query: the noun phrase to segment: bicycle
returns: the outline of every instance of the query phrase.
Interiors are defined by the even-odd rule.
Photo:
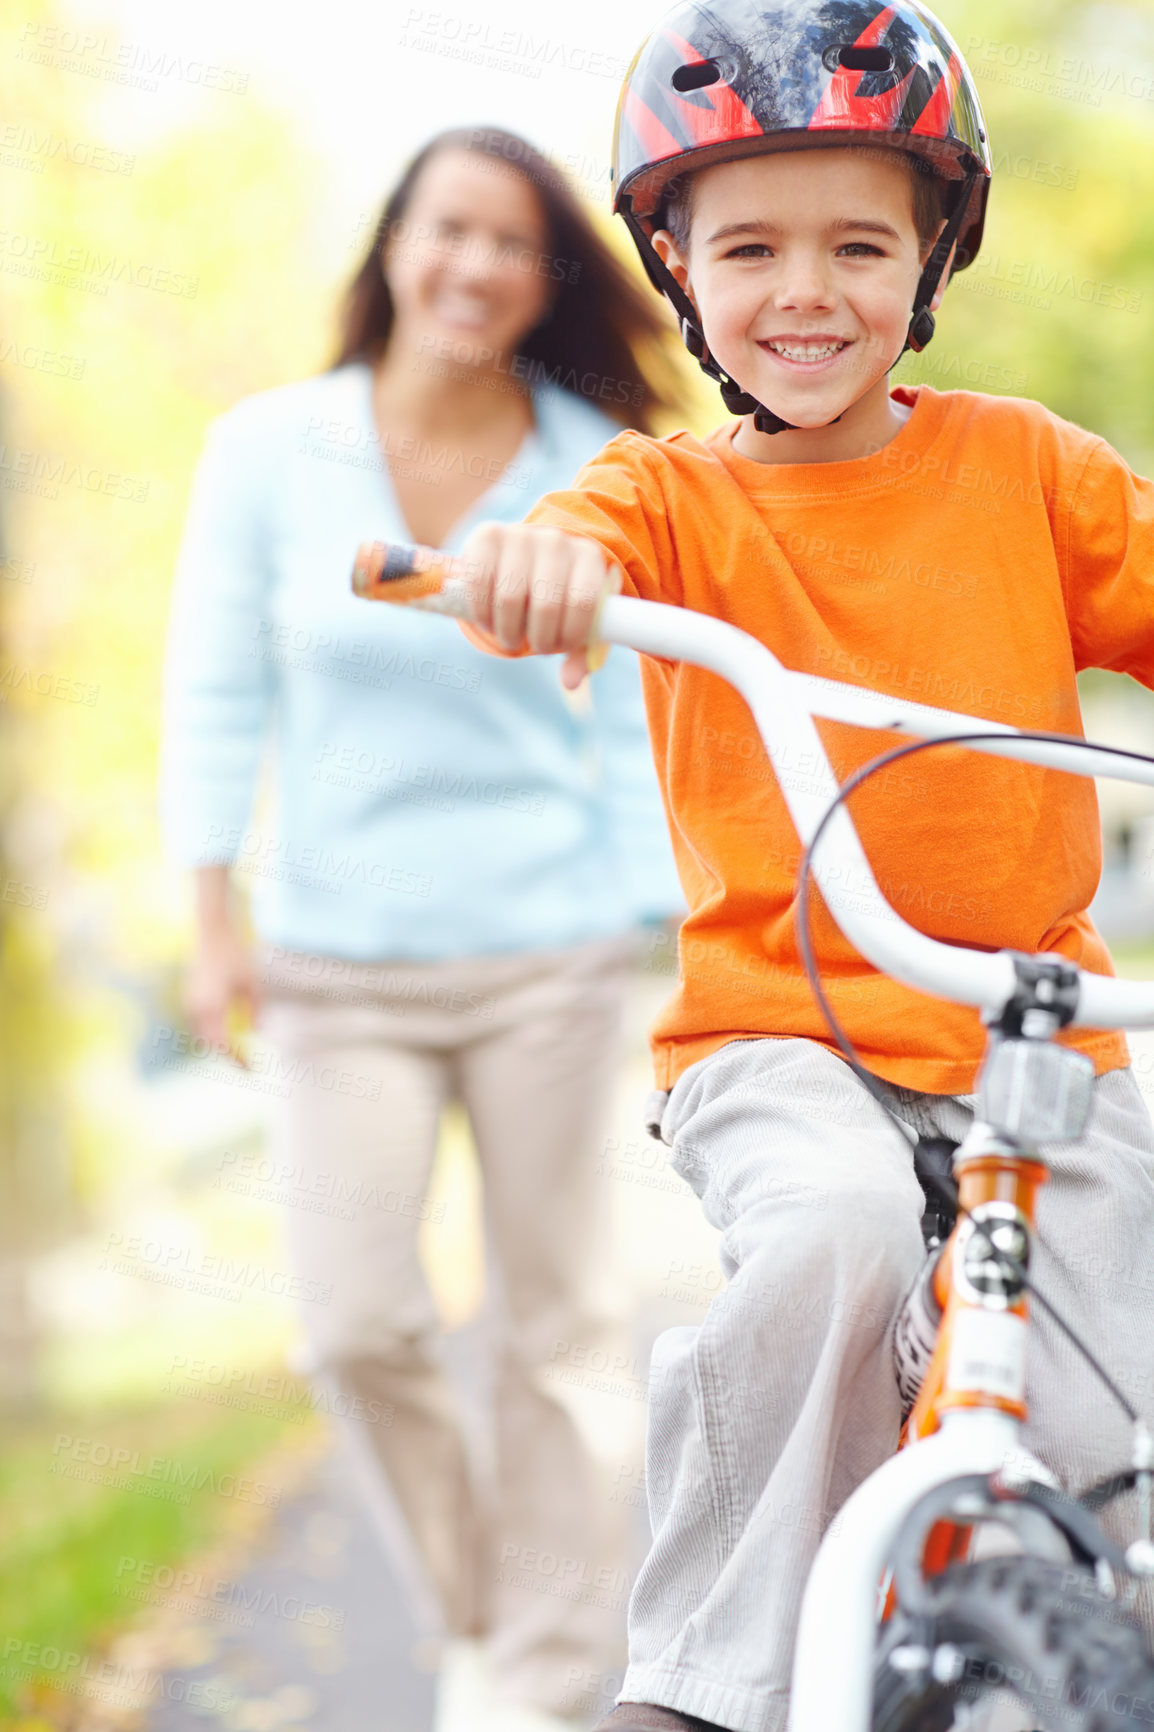
[[[927,1201],[923,1224],[928,1259],[894,1326],[895,1371],[909,1411],[898,1452],[852,1493],[818,1550],[803,1597],[792,1679],[789,1732],[944,1732],[1007,1681],[1044,1732],[1115,1732],[1154,1724],[1154,1657],[1127,1606],[1154,1568],[1151,1522],[1154,1436],[1104,1370],[1034,1286],[1027,1273],[1036,1194],[1047,1173],[1038,1145],[1081,1136],[1090,1111],[1094,1067],[1089,1057],[1053,1042],[1071,1024],[1103,1029],[1154,1027],[1154,985],[1085,973],[1061,957],[960,949],[915,930],[884,900],[845,805],[854,788],[898,758],[947,743],[1079,774],[1105,774],[1154,786],[1154,758],[1065,736],[1029,732],[786,669],[766,646],[725,621],[666,605],[611,595],[598,609],[596,641],[702,666],[729,680],[747,702],[805,850],[800,870],[799,938],[808,975],[844,1057],[874,1092],[822,990],[809,940],[807,895],[810,873],[843,932],[871,965],[916,989],[980,1009],[990,1031],[974,1122],[960,1146],[920,1141],[902,1124]],[[1048,1308],[1127,1412],[1135,1440],[1130,1468],[1075,1501],[1018,1442],[1024,1420],[1028,1299]],[[361,547],[352,576],[356,594],[463,617],[468,611],[459,563],[436,550],[378,544]],[[868,763],[838,787],[813,716],[915,738]],[[1124,1549],[1107,1538],[1093,1512],[1116,1494],[1137,1487],[1140,1536]],[[974,1558],[974,1533],[991,1525],[1008,1529],[1020,1552]],[[804,760],[808,774],[800,785],[788,767]]]

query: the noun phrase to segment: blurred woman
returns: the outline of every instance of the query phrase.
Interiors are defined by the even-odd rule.
[[[394,188],[346,301],[339,354],[330,372],[249,398],[213,424],[196,478],[178,572],[170,645],[164,787],[167,833],[196,872],[198,943],[187,996],[196,1031],[224,1047],[237,1006],[260,1018],[289,1090],[275,1119],[273,1152],[309,1201],[287,1223],[302,1291],[326,1300],[300,1305],[314,1372],[379,1474],[384,1520],[413,1598],[447,1636],[440,1723],[481,1728],[479,1652],[487,1659],[501,1732],[573,1724],[620,1653],[625,1584],[613,1510],[558,1385],[605,1338],[605,1194],[594,1172],[619,1059],[622,997],[639,922],[665,918],[681,907],[649,759],[634,658],[614,649],[581,710],[562,694],[556,664],[536,659],[503,664],[476,652],[443,620],[357,601],[349,592],[353,550],[364,537],[456,547],[479,519],[518,520],[626,424],[646,429],[672,396],[662,325],[599,238],[561,177],[535,149],[506,132],[454,130],[432,139]],[[440,1361],[437,1313],[417,1255],[440,1116],[450,1099],[466,1108],[483,1173],[493,1429],[488,1491],[480,1490],[457,1399]],[[233,869],[250,872],[263,964],[254,962],[234,893]],[[563,1594],[535,1560],[576,1560]],[[271,746],[267,813],[256,801],[261,758]]]

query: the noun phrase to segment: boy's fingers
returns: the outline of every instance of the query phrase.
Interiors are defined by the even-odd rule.
[[[517,650],[523,643],[532,569],[532,548],[516,538],[506,537],[497,563],[493,588],[492,629],[502,647],[508,650]]]
[[[589,672],[585,650],[569,652],[564,660],[561,669],[561,682],[564,689],[572,691],[579,687]]]
[[[466,559],[463,555],[456,563],[455,574],[464,577],[468,602],[468,620],[487,631],[492,631],[493,592],[496,574],[495,562],[475,557]]]
[[[594,626],[597,610],[604,595],[620,593],[622,580],[619,568],[608,565],[600,548],[594,542],[579,544],[576,552],[559,635],[559,647],[568,651],[586,648]]]
[[[528,619],[527,638],[530,649],[536,653],[552,653],[561,647],[559,629],[565,605],[573,559],[573,539],[558,533],[541,531],[534,547]]]
[[[535,653],[582,650],[586,647],[598,604],[604,594],[621,590],[621,573],[608,563],[597,543],[535,526],[481,525],[468,537],[458,558],[467,568],[471,620],[494,635],[503,649],[516,650],[526,644]],[[582,672],[574,677],[576,684],[587,670],[582,656]]]
[[[481,525],[468,536],[461,550],[460,565],[468,587],[469,601],[469,615],[474,624],[488,631],[493,632],[493,595],[496,576],[500,535],[498,526]]]

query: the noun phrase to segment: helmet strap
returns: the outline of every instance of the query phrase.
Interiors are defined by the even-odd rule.
[[[973,169],[962,184],[946,224],[933,247],[919,281],[902,355],[909,349],[918,354],[930,343],[935,331],[935,321],[930,305],[940,285],[952,251],[970,206],[972,192],[980,175]]]
[[[621,213],[637,246],[648,274],[655,287],[669,300],[678,316],[681,336],[686,347],[704,372],[719,385],[728,413],[739,416],[754,414],[756,430],[766,433],[794,430],[794,426],[778,417],[744,389],[724,371],[710,354],[697,312],[685,291],[658,255],[649,237],[627,201],[622,206]]]

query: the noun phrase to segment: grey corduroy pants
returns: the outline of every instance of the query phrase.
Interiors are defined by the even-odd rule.
[[[629,1603],[629,1665],[619,1700],[660,1704],[742,1732],[785,1732],[792,1653],[802,1592],[819,1540],[852,1490],[893,1452],[899,1433],[900,1401],[889,1355],[892,1318],[924,1258],[919,1223],[922,1201],[910,1154],[888,1117],[840,1059],[804,1039],[734,1042],[686,1071],[659,1109],[659,1133],[721,1236],[724,1287],[699,1325],[670,1328],[656,1342],[652,1360],[646,1472],[653,1539]],[[1033,1273],[1044,1294],[1078,1327],[1139,1410],[1154,1413],[1154,1131],[1132,1073],[1123,1068],[1098,1079],[1090,1127],[1083,1141],[1046,1147],[1050,1178],[1040,1193]],[[1070,1344],[1035,1307],[1026,1367],[1031,1418],[1023,1440],[1075,1491],[1129,1463],[1130,1435],[1126,1418]],[[893,1106],[917,1130],[961,1139],[973,1116],[971,1099],[894,1090]],[[1134,1538],[1132,1498],[1113,1505],[1111,1524]]]

